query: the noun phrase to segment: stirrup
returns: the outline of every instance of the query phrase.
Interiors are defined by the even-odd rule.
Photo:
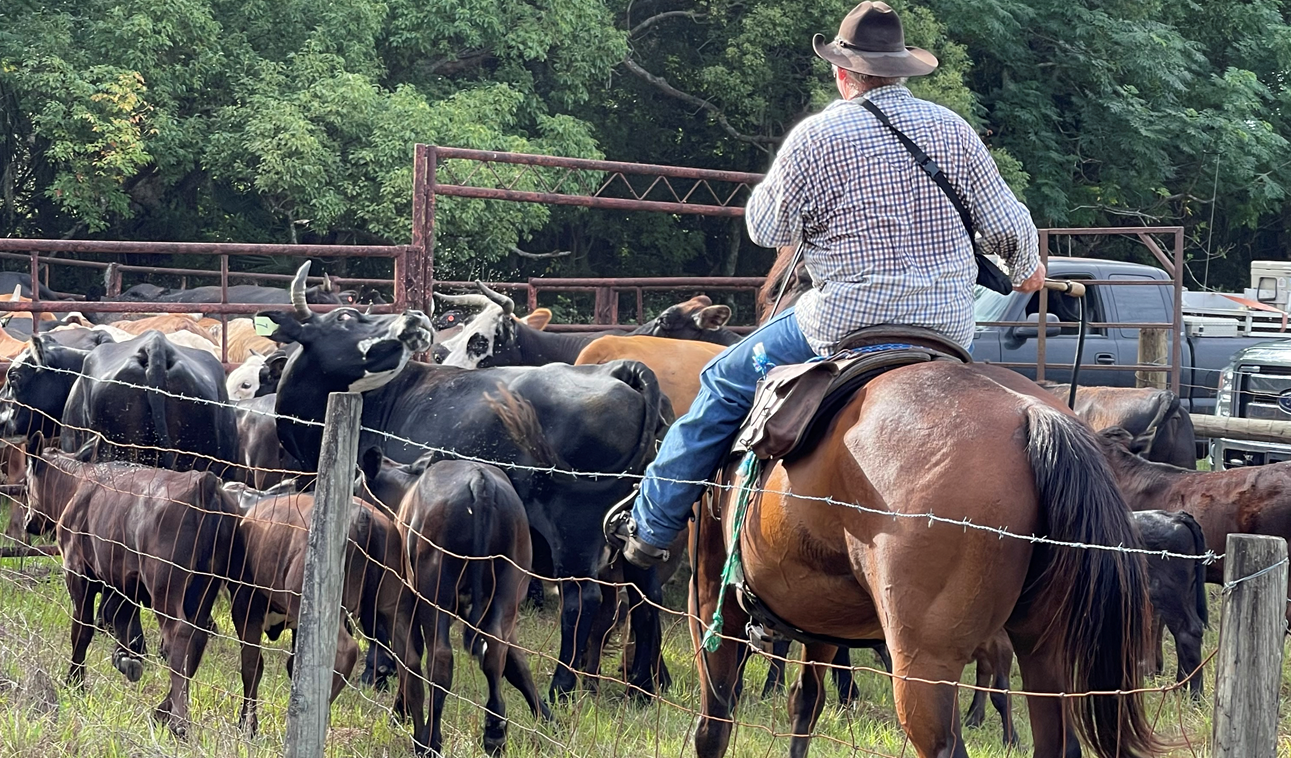
[[[625,560],[640,568],[647,569],[668,560],[670,554],[669,550],[651,545],[641,540],[637,535],[637,525],[632,516],[632,510],[639,488],[635,486],[629,495],[611,507],[604,518],[603,525],[604,536],[612,550],[622,555]]]
[[[755,650],[767,654],[772,654],[774,643],[780,639],[778,635],[768,629],[762,624],[750,620],[747,624],[745,630],[749,645]]]

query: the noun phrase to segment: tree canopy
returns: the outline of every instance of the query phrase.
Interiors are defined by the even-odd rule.
[[[764,171],[785,132],[834,96],[828,66],[810,53],[811,35],[833,32],[852,0],[333,0],[9,0],[0,9],[0,229],[4,236],[234,241],[395,243],[409,239],[413,146],[415,142],[749,171]],[[1291,122],[1289,0],[1260,0],[1224,6],[1117,0],[901,0],[908,43],[930,48],[943,63],[935,75],[910,83],[916,94],[953,108],[974,124],[1039,225],[1184,224],[1189,234],[1188,252],[1214,286],[1241,287],[1250,258],[1284,258],[1291,250]],[[770,260],[729,220],[446,199],[438,205],[438,269],[446,274],[512,277],[521,274],[761,274]],[[516,248],[572,254],[537,260],[517,254]]]

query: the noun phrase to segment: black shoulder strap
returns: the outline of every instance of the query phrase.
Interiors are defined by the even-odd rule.
[[[947,197],[959,215],[972,244],[976,250],[976,236],[970,215],[962,199],[950,183],[945,174],[930,156],[929,156],[903,132],[893,125],[885,112],[868,99],[861,98],[858,102],[870,112],[888,129],[893,133],[912,156],[919,167],[926,172]]]

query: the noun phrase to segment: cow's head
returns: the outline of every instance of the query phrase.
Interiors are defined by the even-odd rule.
[[[52,435],[56,424],[61,418],[70,388],[88,351],[61,345],[52,338],[44,335],[34,335],[29,346],[12,361],[7,371],[5,385],[0,392],[0,428],[5,436],[33,435],[38,429]]]
[[[725,305],[713,305],[711,299],[703,295],[698,295],[688,301],[669,307],[653,320],[642,326],[636,333],[660,337],[689,340],[702,340],[710,333],[718,331],[728,322],[732,314],[731,309]]]
[[[481,309],[479,313],[467,322],[458,333],[435,347],[434,356],[437,363],[464,368],[479,368],[497,365],[512,365],[520,362],[513,353],[518,352],[517,330],[519,326],[514,316],[515,304],[512,299],[490,288],[482,282],[476,281],[481,294],[447,295],[435,292],[434,297],[444,303]]]
[[[40,432],[36,432],[29,441],[26,459],[27,502],[25,509],[25,529],[32,534],[47,534],[53,531],[65,507],[84,479],[85,465],[95,459],[100,438],[96,435],[74,454],[65,453],[55,448],[45,446],[46,440]]]
[[[432,336],[430,320],[421,311],[409,310],[401,314],[367,314],[353,308],[343,307],[324,314],[313,313],[306,301],[304,284],[311,262],[306,261],[299,269],[291,285],[290,294],[294,311],[275,311],[264,314],[278,325],[275,340],[300,342],[301,350],[284,373],[284,381],[305,356],[310,376],[303,381],[316,381],[327,387],[345,387],[350,391],[361,392],[379,388],[394,378],[403,368],[412,355],[430,349]]]
[[[251,399],[257,396],[261,386],[261,372],[267,358],[252,349],[250,354],[242,364],[228,373],[226,383],[229,399],[234,402]]]

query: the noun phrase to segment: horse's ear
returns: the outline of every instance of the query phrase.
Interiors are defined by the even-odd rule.
[[[728,322],[732,314],[731,309],[725,305],[713,305],[704,308],[693,316],[694,323],[701,329],[707,331],[720,329]]]

